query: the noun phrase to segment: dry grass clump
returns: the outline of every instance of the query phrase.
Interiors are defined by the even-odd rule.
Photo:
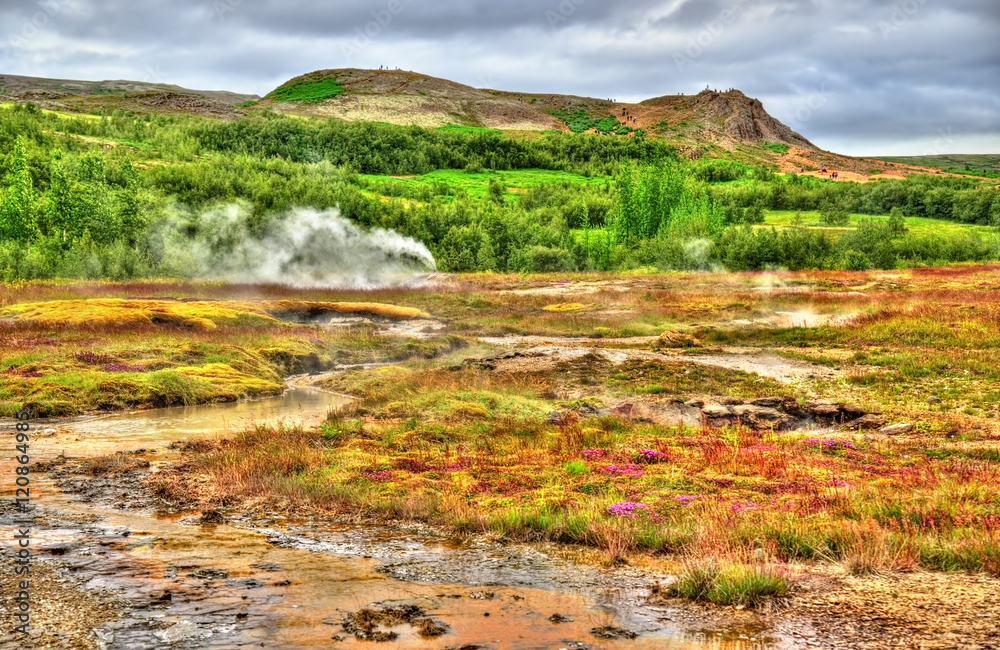
[[[31,321],[54,326],[78,327],[107,325],[125,327],[147,324],[170,325],[200,330],[213,330],[221,323],[232,324],[249,321],[276,322],[274,318],[246,303],[222,303],[206,301],[131,300],[110,299],[70,300],[17,304],[6,307],[4,313],[24,321]]]
[[[780,566],[769,564],[748,564],[730,561],[722,563],[710,558],[710,560],[688,560],[675,580],[666,590],[666,595],[692,600],[709,602],[719,605],[731,605],[754,608],[763,606],[787,595],[790,588],[789,573]]]
[[[285,388],[279,380],[272,380],[240,372],[229,365],[221,363],[210,363],[200,366],[185,366],[173,368],[172,372],[215,385],[225,390],[229,390],[244,394],[249,393],[258,394],[280,392]]]
[[[260,303],[262,308],[269,313],[288,314],[301,314],[311,316],[317,316],[327,313],[364,315],[395,320],[404,320],[431,317],[428,313],[420,309],[376,302],[331,302],[284,300],[271,300]]]
[[[561,303],[543,306],[543,310],[548,312],[561,313],[573,313],[587,311],[594,308],[595,305],[591,304],[577,303]]]
[[[92,476],[114,476],[138,470],[142,470],[150,468],[150,462],[141,456],[120,452],[113,454],[85,460],[80,465],[80,472]]]

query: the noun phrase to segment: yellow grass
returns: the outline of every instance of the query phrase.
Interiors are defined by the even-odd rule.
[[[356,302],[273,301],[197,301],[185,302],[164,300],[91,299],[87,300],[69,300],[19,304],[6,307],[0,314],[22,320],[64,326],[109,325],[173,324],[202,330],[215,329],[218,325],[247,319],[274,322],[279,322],[271,313],[307,312],[353,314],[360,314],[398,320],[430,317],[427,313],[419,309],[380,303]]]
[[[252,392],[280,392],[284,388],[282,384],[271,381],[240,372],[227,364],[217,363],[210,363],[200,366],[185,366],[172,369],[174,372],[215,385],[233,389],[240,388]]]
[[[543,307],[544,311],[559,313],[567,313],[587,311],[593,308],[594,304],[572,303],[562,303],[558,304],[554,304]]]
[[[244,307],[250,303],[231,303],[204,301],[184,302],[150,300],[93,299],[89,300],[70,300],[12,305],[3,310],[4,314],[28,321],[67,326],[98,325],[137,325],[148,323],[183,325],[195,329],[215,329],[220,322],[234,322],[242,317],[271,321],[278,320],[258,309]]]
[[[401,320],[431,317],[428,313],[417,308],[405,307],[385,303],[363,302],[328,302],[306,301],[289,301],[266,301],[262,303],[263,309],[269,313],[296,312],[325,312],[347,314],[361,314],[390,319]]]

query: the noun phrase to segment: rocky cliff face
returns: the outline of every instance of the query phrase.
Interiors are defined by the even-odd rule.
[[[813,148],[812,143],[767,113],[760,100],[748,97],[738,90],[723,93],[707,90],[698,94],[695,98],[696,105],[703,110],[706,117],[713,123],[720,121],[724,134],[737,141],[757,143],[766,142],[777,142]]]

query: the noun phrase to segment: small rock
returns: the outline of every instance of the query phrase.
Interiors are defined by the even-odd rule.
[[[683,403],[684,405],[689,407],[696,408],[701,408],[705,406],[705,402],[703,400],[693,399]]]
[[[230,576],[226,570],[206,568],[192,571],[188,575],[191,577],[197,579],[209,580],[216,579],[226,579]]]
[[[866,411],[861,407],[855,404],[849,404],[840,405],[841,412],[847,417],[852,419],[861,417],[866,415]]]
[[[204,511],[201,513],[200,522],[203,524],[222,524],[226,522],[225,515],[218,511],[210,510],[212,511]]]
[[[158,590],[150,593],[149,596],[151,601],[165,602],[172,600],[172,593],[168,590]]]
[[[548,620],[554,623],[568,623],[573,621],[573,619],[563,615],[557,613],[550,616]]]
[[[906,434],[912,432],[916,426],[911,423],[901,423],[884,427],[879,430],[880,434],[889,436]]]
[[[611,412],[616,415],[627,418],[631,416],[633,409],[633,403],[623,403],[618,405],[611,408]]]
[[[814,402],[809,405],[810,410],[814,416],[824,418],[832,418],[837,417],[840,413],[840,408],[835,404],[828,402]]]
[[[721,418],[730,416],[731,412],[729,408],[719,405],[711,404],[704,407],[702,411],[705,416],[709,418]]]
[[[868,414],[856,419],[845,425],[847,427],[854,429],[876,429],[882,427],[885,422],[884,418],[880,416],[872,414]]]
[[[927,403],[930,405],[938,405],[942,403],[942,402],[941,398],[934,396],[932,396],[927,398]]]
[[[748,405],[741,405],[733,408],[732,412],[739,417],[747,424],[756,425],[760,422],[779,422],[786,419],[784,414],[772,408]]]
[[[638,634],[630,630],[625,629],[612,626],[596,627],[591,629],[591,634],[599,638],[611,640],[618,639],[634,639],[638,637]]]
[[[701,346],[701,341],[693,336],[677,332],[667,331],[661,334],[657,341],[653,343],[653,349],[674,348],[689,348]]]

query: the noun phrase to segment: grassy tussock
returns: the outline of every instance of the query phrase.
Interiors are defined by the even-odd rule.
[[[284,387],[279,378],[269,380],[239,372],[227,364],[219,363],[210,363],[202,366],[190,367],[180,367],[173,369],[175,373],[212,384],[226,390],[231,390],[248,394],[260,394],[272,392],[280,392]]]
[[[81,463],[80,472],[93,476],[113,476],[150,468],[150,462],[144,458],[129,454],[121,452],[114,454],[86,460]]]
[[[748,607],[759,607],[774,599],[786,596],[791,586],[787,571],[778,566],[767,564],[750,565],[731,562],[721,564],[715,561],[688,561],[672,585],[666,589],[667,595],[691,600],[711,602],[717,605],[732,605]]]
[[[591,304],[575,303],[560,303],[558,304],[547,305],[542,308],[545,312],[561,313],[571,313],[588,311],[595,306]]]

